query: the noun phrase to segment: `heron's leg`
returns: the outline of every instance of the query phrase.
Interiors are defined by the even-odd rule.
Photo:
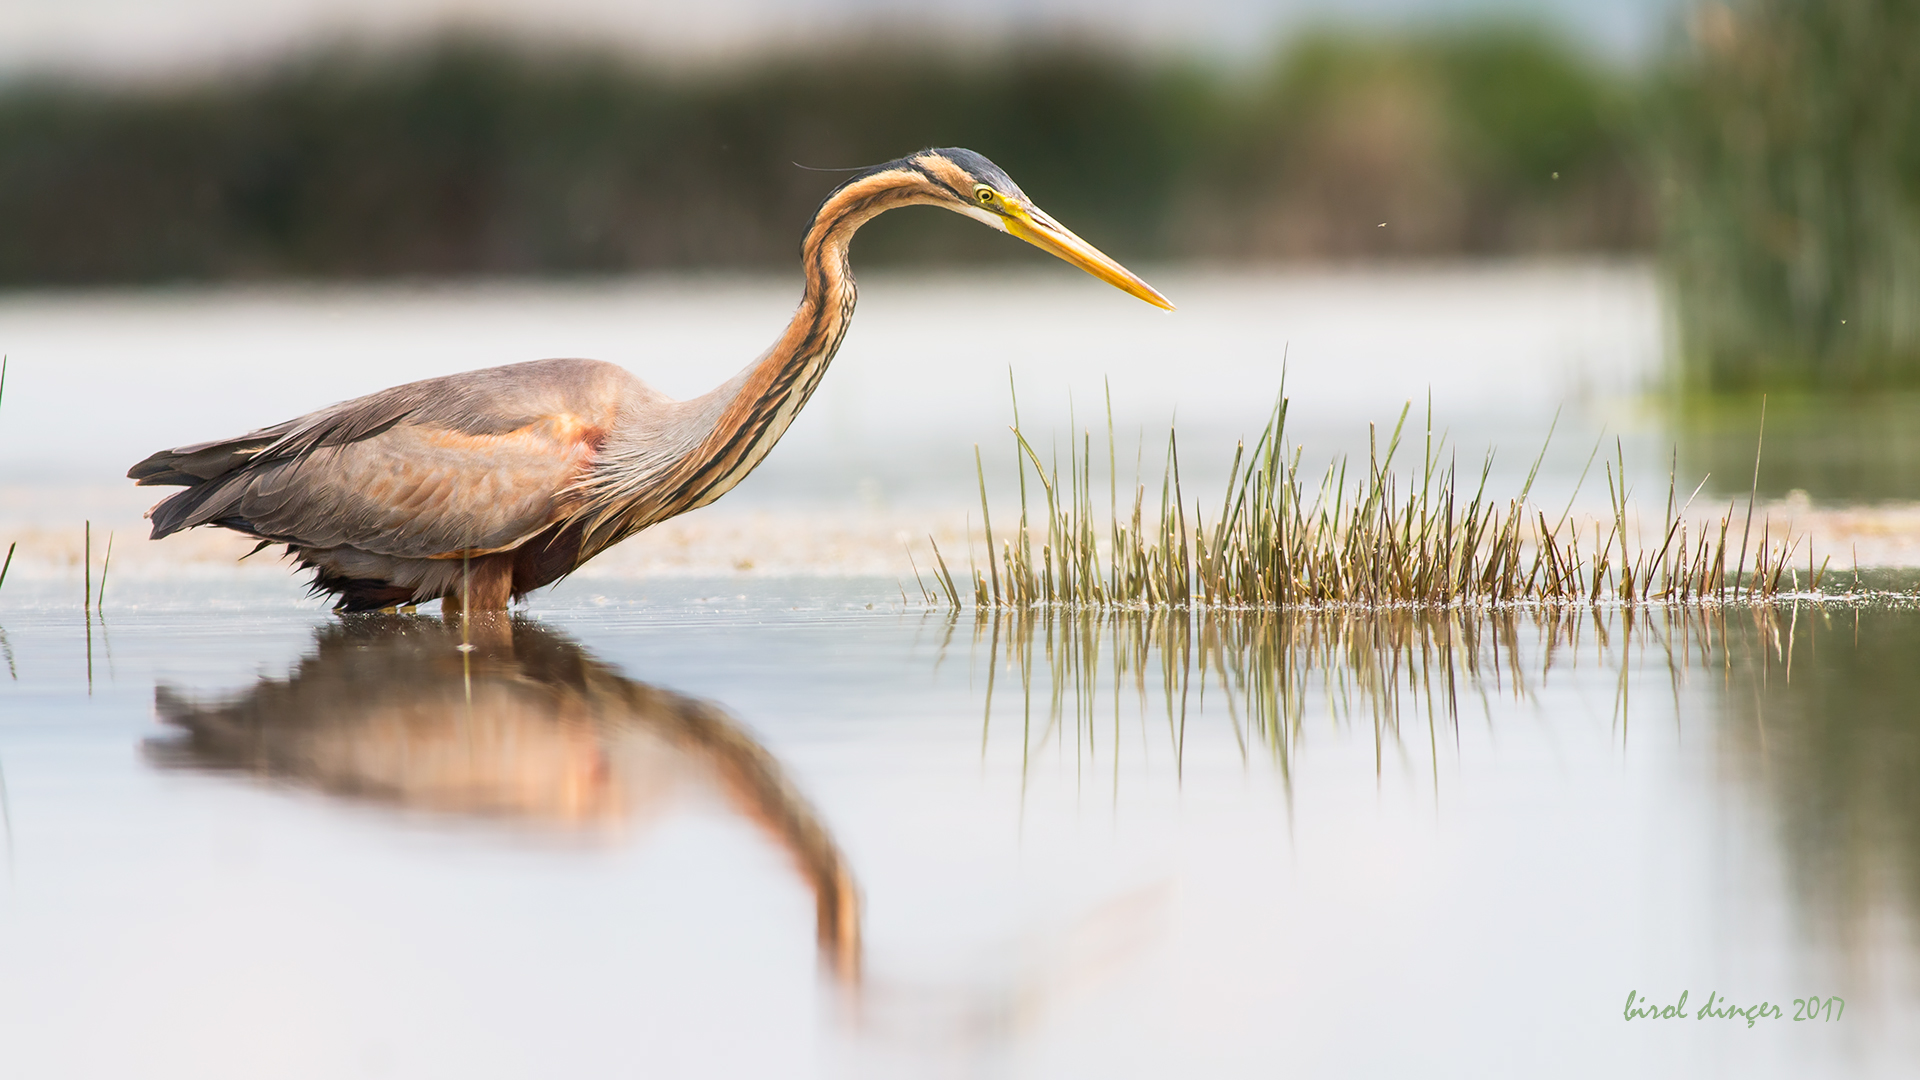
[[[511,552],[480,557],[470,560],[463,576],[462,587],[442,600],[442,618],[457,616],[470,606],[471,614],[502,613],[507,611],[511,596],[513,569],[513,556]]]

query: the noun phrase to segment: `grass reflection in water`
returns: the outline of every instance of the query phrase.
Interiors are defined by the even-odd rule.
[[[1584,651],[1619,670],[1614,720],[1625,738],[1631,667],[1618,661],[1631,648],[1658,650],[1675,685],[1692,668],[1724,660],[1727,638],[1749,614],[1756,628],[1782,617],[1775,608],[1687,607],[1416,608],[1300,610],[1044,610],[982,614],[974,622],[975,637],[984,640],[997,684],[1003,660],[1021,682],[1023,717],[1041,719],[1032,746],[1071,732],[1089,754],[1098,752],[1094,724],[1108,682],[1114,710],[1130,692],[1141,709],[1160,708],[1178,761],[1190,705],[1211,692],[1221,697],[1243,753],[1269,753],[1285,773],[1298,752],[1306,717],[1323,711],[1339,724],[1369,726],[1378,746],[1415,728],[1437,739],[1458,724],[1463,709],[1481,709],[1496,694],[1525,701],[1556,667],[1575,666]],[[996,688],[989,686],[989,725]]]
[[[1920,926],[1920,724],[1910,703],[1920,698],[1920,612],[1910,597],[1885,594],[1868,603],[1697,606],[1693,605],[1446,609],[1223,611],[1054,610],[981,612],[971,624],[977,650],[990,661],[982,752],[996,740],[1019,739],[1022,768],[1031,774],[1042,751],[1065,749],[1093,776],[1110,767],[1117,790],[1124,723],[1155,727],[1182,780],[1189,729],[1224,712],[1243,761],[1270,760],[1290,800],[1302,775],[1308,733],[1319,730],[1371,739],[1376,775],[1391,752],[1425,750],[1437,787],[1444,758],[1460,753],[1462,718],[1482,717],[1497,729],[1501,698],[1552,719],[1548,682],[1585,681],[1580,693],[1611,695],[1611,730],[1623,757],[1629,755],[1635,710],[1658,698],[1686,736],[1704,734],[1732,787],[1773,826],[1804,918],[1850,957],[1860,956],[1872,918],[1889,903]]]

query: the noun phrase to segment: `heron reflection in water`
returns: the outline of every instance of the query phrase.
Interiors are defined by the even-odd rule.
[[[758,826],[790,859],[815,896],[818,944],[823,961],[842,981],[857,982],[861,965],[860,900],[850,870],[828,830],[773,757],[721,709],[711,703],[624,678],[572,641],[529,620],[491,620],[464,653],[460,628],[425,618],[361,616],[319,629],[316,649],[285,679],[264,678],[239,697],[215,703],[199,703],[163,685],[155,690],[157,715],[180,732],[147,743],[148,759],[161,766],[238,772],[348,798],[431,812],[519,818],[568,826],[659,818],[678,797],[706,789]]]

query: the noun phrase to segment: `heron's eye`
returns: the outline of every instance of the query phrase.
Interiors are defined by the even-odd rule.
[[[995,194],[993,190],[985,186],[981,186],[976,189],[976,197],[982,205],[990,205],[993,203]]]

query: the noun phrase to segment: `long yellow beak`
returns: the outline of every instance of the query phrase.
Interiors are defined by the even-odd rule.
[[[1136,297],[1165,310],[1175,310],[1174,305],[1159,292],[1120,264],[1044,214],[1035,215],[1009,201],[1003,218],[1009,233]]]

